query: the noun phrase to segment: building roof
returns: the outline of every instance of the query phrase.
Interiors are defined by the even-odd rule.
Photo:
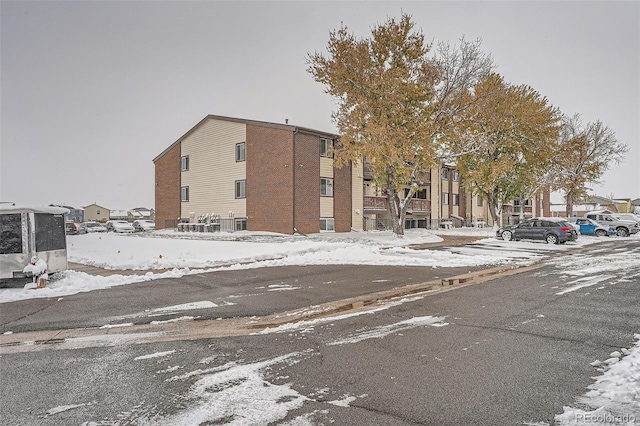
[[[294,132],[299,131],[297,132],[311,133],[332,138],[337,138],[338,135],[328,132],[297,126],[286,124],[267,122],[262,121],[215,115],[208,115],[199,122],[176,141],[164,150],[157,156],[153,160],[154,163],[169,151],[197,129],[206,121],[212,119],[247,124],[264,127],[274,128]]]
[[[23,205],[12,203],[0,203],[0,213],[21,213],[25,212],[32,213],[64,214],[69,213],[69,210],[65,208],[54,206],[45,206]]]
[[[101,208],[101,209],[110,210],[105,207],[98,205],[95,203],[82,207],[85,209],[89,207],[95,206]]]

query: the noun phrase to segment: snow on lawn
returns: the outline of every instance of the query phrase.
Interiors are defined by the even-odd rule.
[[[280,266],[331,265],[345,264],[437,267],[451,267],[495,265],[511,262],[530,263],[548,255],[606,239],[582,237],[576,242],[562,245],[550,245],[543,242],[506,242],[495,238],[493,229],[461,228],[456,230],[436,231],[420,229],[408,230],[403,238],[396,237],[390,232],[377,232],[323,233],[306,236],[294,236],[270,233],[253,233],[245,231],[233,233],[187,233],[164,230],[141,234],[96,233],[68,236],[68,258],[70,262],[94,266],[114,271],[110,276],[96,276],[72,270],[58,274],[44,289],[28,290],[35,285],[27,284],[24,288],[0,290],[0,303],[36,298],[51,298],[164,278],[176,278],[189,274],[211,272],[222,269],[231,270]],[[445,250],[414,250],[410,245],[443,241],[439,235],[471,235],[479,240],[477,247],[455,247]],[[127,275],[117,273],[126,270],[139,271],[139,274]]]

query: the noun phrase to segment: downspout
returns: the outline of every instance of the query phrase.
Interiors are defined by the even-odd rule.
[[[298,132],[298,127],[295,127],[292,136],[292,165],[293,180],[292,193],[292,211],[293,233],[297,233],[296,220],[296,185],[296,178],[298,166],[296,160],[296,135]]]

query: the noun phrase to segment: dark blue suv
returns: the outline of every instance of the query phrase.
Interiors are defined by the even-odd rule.
[[[565,220],[557,220],[533,218],[523,221],[516,225],[505,226],[497,230],[496,237],[506,241],[526,239],[533,240],[541,240],[551,244],[558,244],[577,240],[578,234],[571,224]]]

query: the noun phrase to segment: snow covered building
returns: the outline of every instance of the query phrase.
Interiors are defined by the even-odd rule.
[[[155,167],[155,207],[156,229],[176,227],[178,222],[217,224],[230,223],[233,230],[266,231],[289,234],[296,232],[311,233],[326,231],[349,232],[352,228],[362,229],[363,193],[362,166],[336,168],[330,151],[338,136],[328,132],[290,125],[212,115],[208,115],[153,160]]]
[[[387,206],[387,196],[374,183],[370,165],[365,161],[339,168],[335,166],[331,151],[339,136],[331,133],[291,125],[212,115],[208,115],[155,158],[155,215],[156,229],[185,227],[188,222],[195,229],[245,230],[284,233],[316,233],[322,231],[348,232],[352,230],[391,229],[391,220]],[[487,203],[480,197],[472,195],[455,166],[433,167],[423,178],[425,186],[415,193],[405,219],[405,228],[437,228],[442,225],[459,227],[492,225]],[[503,211],[504,223],[518,220],[522,210],[525,217],[549,215],[542,207],[540,197],[523,205],[506,205]]]

